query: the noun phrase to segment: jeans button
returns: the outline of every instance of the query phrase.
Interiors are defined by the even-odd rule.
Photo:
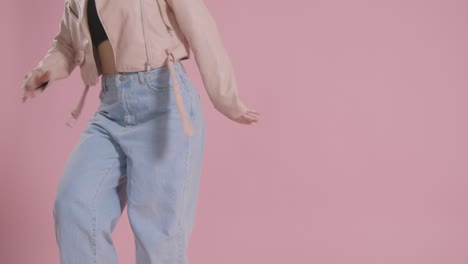
[[[122,75],[119,77],[120,81],[122,81],[126,80],[127,77]]]

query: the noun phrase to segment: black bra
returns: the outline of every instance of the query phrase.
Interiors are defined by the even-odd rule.
[[[88,0],[87,10],[88,22],[90,32],[92,41],[94,46],[96,47],[103,41],[108,39],[107,35],[98,16],[96,7],[95,2],[94,0]]]

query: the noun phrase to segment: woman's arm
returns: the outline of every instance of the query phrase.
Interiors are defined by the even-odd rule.
[[[32,69],[29,75],[34,71],[49,72],[49,79],[47,83],[35,84],[38,86],[43,85],[42,91],[53,82],[53,81],[66,78],[69,76],[76,66],[74,62],[74,55],[69,28],[69,14],[66,9],[66,5],[64,5],[64,11],[59,26],[59,30],[54,37],[51,46],[43,58],[36,67]],[[34,89],[38,87],[30,87],[30,89]]]
[[[202,0],[166,0],[174,13],[181,30],[187,39],[194,54],[197,65],[200,71],[203,82],[210,99],[216,109],[228,117],[232,119],[240,117],[249,109],[241,101],[238,95],[237,85],[234,71],[227,53],[223,46],[221,38],[216,24],[207,7]]]

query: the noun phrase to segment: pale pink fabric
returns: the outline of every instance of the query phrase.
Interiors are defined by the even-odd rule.
[[[184,58],[190,58],[192,50],[207,93],[214,107],[228,118],[233,119],[242,116],[248,109],[239,98],[235,74],[228,55],[223,46],[222,41],[215,22],[203,0],[140,0],[137,8],[134,1],[118,0],[101,0],[96,2],[96,7],[101,20],[113,48],[117,71],[122,72],[140,71],[168,65],[173,70],[171,63]],[[67,120],[67,125],[72,126],[81,113],[89,87],[97,84],[98,76],[102,74],[99,58],[92,46],[85,9],[86,0],[66,0],[63,14],[60,24],[59,31],[54,38],[52,46],[38,66],[51,72],[50,86],[56,80],[63,79],[69,76],[76,66],[80,66],[82,79],[85,86],[81,97],[76,107],[71,113],[71,119]],[[177,101],[184,125],[184,130],[189,136],[191,129],[188,119],[179,98]],[[178,82],[174,81],[174,91],[178,91]]]

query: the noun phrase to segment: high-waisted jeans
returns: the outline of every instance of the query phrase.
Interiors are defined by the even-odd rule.
[[[102,75],[99,108],[90,120],[81,135],[66,164],[58,185],[53,211],[56,238],[59,250],[61,264],[117,264],[118,259],[111,235],[126,205],[129,220],[134,237],[137,264],[188,264],[186,252],[195,217],[205,139],[205,127],[199,93],[189,78],[181,62],[176,60],[174,67],[180,86],[185,108],[192,121],[195,132],[192,138],[184,134],[181,119],[177,109],[168,65],[146,71],[118,73]]]

